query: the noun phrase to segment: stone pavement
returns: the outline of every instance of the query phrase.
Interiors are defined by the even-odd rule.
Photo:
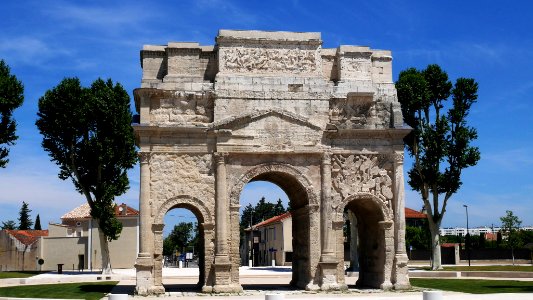
[[[380,290],[351,289],[347,292],[343,293],[308,292],[300,290],[294,290],[288,285],[292,275],[290,267],[256,267],[252,268],[240,267],[240,281],[245,291],[240,295],[209,295],[198,293],[196,287],[199,273],[197,268],[163,268],[164,282],[167,292],[164,296],[154,297],[148,297],[132,296],[135,286],[135,269],[115,269],[113,275],[107,277],[97,273],[66,272],[65,274],[45,273],[26,279],[18,279],[10,284],[6,284],[6,279],[0,281],[0,286],[11,286],[23,284],[37,284],[67,282],[77,282],[107,280],[116,280],[120,282],[111,293],[118,294],[129,294],[129,300],[163,300],[178,299],[182,300],[193,299],[210,299],[214,300],[223,299],[243,300],[256,299],[265,299],[265,294],[283,294],[285,299],[307,299],[311,298],[330,299],[364,299],[379,300],[383,299],[404,300],[423,300],[422,290],[406,292],[384,292]],[[477,295],[449,292],[443,292],[443,300],[494,300],[507,299],[518,300],[533,299],[533,294],[499,294]],[[349,286],[353,286],[358,277],[346,277]],[[532,278],[519,280],[528,280],[533,282]]]

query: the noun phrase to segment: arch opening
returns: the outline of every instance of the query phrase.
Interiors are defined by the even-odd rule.
[[[154,256],[155,260],[154,267],[154,272],[160,272],[162,280],[155,285],[163,286],[166,292],[186,292],[199,291],[206,284],[206,259],[205,255],[206,227],[206,219],[205,212],[195,204],[195,199],[182,198],[179,197],[166,201],[162,206],[154,221],[152,228],[155,236],[154,241]],[[192,279],[176,281],[175,277],[184,275],[196,277],[198,279]]]
[[[385,220],[384,214],[380,206],[370,197],[362,197],[349,200],[344,208],[344,220],[346,228],[343,232],[345,239],[345,243],[344,248],[346,252],[344,256],[350,261],[350,265],[347,271],[348,274],[355,273],[359,274],[355,285],[359,287],[381,288],[385,280],[385,272],[384,267],[386,258],[385,251],[386,247],[385,234],[386,229],[383,224]]]
[[[243,191],[251,184],[260,184],[272,186],[284,193],[285,199],[281,198],[286,211],[269,219],[257,219],[250,223],[254,226],[246,226],[245,234],[242,238],[240,253],[241,257],[241,264],[248,266],[252,264],[254,268],[275,266],[281,274],[286,273],[287,287],[292,286],[304,289],[311,280],[310,261],[310,225],[309,192],[295,176],[281,171],[271,171],[258,174],[250,179],[243,187],[240,196],[241,205],[255,201],[260,199],[243,199]],[[277,201],[277,196],[271,197],[264,195],[270,200]],[[279,281],[271,287],[279,289]],[[244,284],[243,288],[253,288]],[[243,212],[241,219],[247,213]]]

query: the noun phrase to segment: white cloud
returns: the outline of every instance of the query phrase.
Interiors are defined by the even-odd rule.
[[[59,48],[51,46],[46,42],[43,39],[31,36],[20,36],[11,38],[7,37],[0,44],[0,57],[2,57],[10,64],[15,64],[20,63],[34,66],[41,66],[45,64],[53,58],[72,54],[67,49]]]
[[[144,21],[151,18],[149,7],[135,6],[129,3],[119,6],[106,5],[105,7],[88,5],[80,2],[74,3],[70,2],[61,2],[54,6],[47,6],[43,11],[45,14],[59,20],[70,22],[70,26],[79,27],[89,26],[92,30],[97,28],[101,30],[112,31],[119,29],[127,30],[137,26]]]
[[[514,149],[508,149],[503,151],[493,152],[487,152],[482,154],[482,159],[489,163],[493,168],[498,169],[504,169],[508,171],[515,171],[522,170],[526,167],[533,165],[533,152],[531,148],[518,148]]]

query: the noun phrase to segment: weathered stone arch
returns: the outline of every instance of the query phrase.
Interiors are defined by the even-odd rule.
[[[162,224],[164,220],[164,217],[169,210],[177,206],[182,205],[186,208],[190,208],[194,210],[193,213],[201,213],[196,217],[201,218],[198,223],[213,223],[212,218],[213,214],[203,201],[191,196],[187,195],[179,195],[168,199],[161,204],[154,218],[154,224]]]
[[[380,288],[387,290],[393,287],[391,282],[394,254],[394,216],[393,211],[388,202],[371,193],[360,192],[354,195],[351,195],[342,201],[335,216],[336,222],[340,224],[344,223],[343,218],[343,213],[346,207],[351,207],[357,209],[363,209],[363,213],[354,212],[357,218],[358,227],[362,226],[359,230],[358,234],[361,245],[357,246],[362,253],[359,257],[363,259],[357,284],[359,285]],[[370,200],[371,206],[367,205]],[[354,225],[351,230],[355,230]],[[373,261],[369,263],[372,257]]]
[[[265,163],[257,165],[251,168],[239,177],[233,185],[230,195],[230,205],[235,206],[239,206],[239,200],[240,194],[245,185],[258,176],[262,174],[276,172],[288,175],[298,181],[307,194],[308,204],[312,206],[319,206],[319,197],[316,193],[310,180],[296,168],[288,164],[273,162],[271,163]]]
[[[392,209],[390,206],[388,201],[385,201],[381,198],[371,193],[361,192],[350,196],[342,200],[340,204],[337,208],[335,215],[335,221],[339,222],[343,222],[343,213],[346,206],[350,202],[364,199],[372,201],[379,209],[380,215],[383,221],[392,221],[394,218],[394,214]]]

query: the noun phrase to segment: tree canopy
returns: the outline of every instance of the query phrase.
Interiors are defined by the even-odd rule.
[[[522,246],[522,240],[520,236],[519,229],[522,222],[511,210],[507,210],[506,215],[500,218],[501,222],[502,222],[501,227],[503,234],[506,238],[504,242],[504,246],[511,249],[512,259],[514,265],[514,249],[518,248]]]
[[[3,221],[0,229],[3,230],[13,230],[17,228],[15,221],[11,220],[7,220],[9,221]]]
[[[438,231],[446,210],[448,200],[458,191],[462,184],[461,175],[463,169],[476,165],[480,158],[479,148],[470,145],[477,137],[477,132],[474,128],[467,125],[467,117],[473,104],[477,101],[477,95],[478,85],[473,78],[458,78],[453,85],[448,79],[448,75],[437,65],[429,65],[425,70],[419,70],[412,68],[402,71],[396,84],[398,98],[402,106],[402,111],[405,123],[414,129],[404,139],[405,144],[408,154],[414,158],[413,166],[408,172],[409,177],[408,182],[412,188],[420,193],[427,212],[432,241],[433,269],[441,268],[439,236]]]
[[[163,255],[170,255],[176,250],[182,252],[189,247],[193,246],[198,250],[198,230],[192,222],[181,222],[174,226],[174,227],[170,234],[164,239],[163,248]]]
[[[38,213],[35,221],[34,231],[35,230],[42,230],[40,219],[40,217]]]
[[[29,209],[29,205],[25,202],[23,200],[23,203],[19,212],[19,216],[18,221],[19,219],[19,224],[18,229],[21,230],[30,230],[32,225],[33,225],[33,221],[31,220],[30,215],[31,210]]]
[[[133,167],[137,160],[135,147],[129,96],[121,85],[108,80],[97,79],[88,88],[82,87],[78,78],[66,78],[39,99],[38,119],[35,123],[43,137],[42,145],[52,159],[59,167],[59,179],[71,179],[77,191],[84,195],[91,209],[91,216],[96,219],[106,241],[118,239],[122,229],[121,223],[116,219],[114,198],[125,193],[129,187],[127,170]]]
[[[23,94],[24,90],[23,84],[17,79],[15,75],[10,74],[10,67],[2,60],[0,60],[0,168],[5,168],[9,160],[8,158],[9,150],[8,146],[12,146],[18,138],[16,134],[16,123],[12,116],[14,110],[22,105],[24,98]]]

